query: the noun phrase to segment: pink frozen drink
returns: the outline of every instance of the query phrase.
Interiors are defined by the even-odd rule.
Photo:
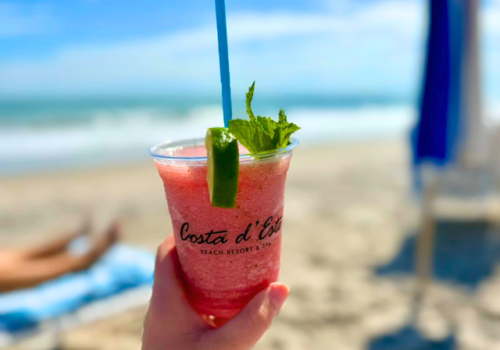
[[[203,139],[192,140],[156,145],[151,151],[160,175],[163,180],[174,232],[176,244],[190,302],[198,313],[223,318],[231,318],[239,312],[251,298],[278,278],[280,263],[285,183],[293,148],[299,143],[292,139],[288,147],[279,149],[260,155],[239,154],[239,177],[238,190],[235,208],[228,209],[212,207],[207,182],[207,154]]]

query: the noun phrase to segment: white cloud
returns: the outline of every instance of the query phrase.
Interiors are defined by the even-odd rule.
[[[38,34],[52,29],[55,23],[51,16],[48,8],[42,4],[22,4],[11,2],[2,2],[0,5],[0,37],[11,37],[16,36]]]
[[[485,33],[489,35],[500,36],[500,1],[497,0],[491,3],[488,7],[484,8],[481,15],[482,15],[483,24],[482,25],[484,29]]]
[[[241,40],[262,39],[266,40],[295,35],[311,35],[323,33],[329,33],[335,35],[368,34],[372,31],[392,30],[409,35],[413,40],[422,22],[421,6],[416,3],[401,3],[397,1],[387,1],[366,6],[351,14],[328,13],[320,14],[305,14],[273,13],[269,14],[253,13],[235,16],[229,20],[228,27],[230,38],[234,40]]]

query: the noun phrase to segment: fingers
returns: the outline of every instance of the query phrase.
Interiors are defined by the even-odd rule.
[[[156,258],[154,278],[154,289],[153,293],[158,292],[154,295],[158,298],[166,299],[166,295],[175,299],[180,299],[184,298],[184,293],[182,289],[182,284],[180,281],[180,273],[178,265],[178,259],[173,235],[171,235],[159,246]]]
[[[173,236],[169,236],[160,246],[158,250],[155,269],[153,292],[148,313],[148,324],[151,322],[165,330],[183,332],[191,332],[194,328],[206,326],[206,323],[193,311],[188,302],[182,284],[182,273],[180,267],[176,248]]]
[[[243,350],[252,348],[270,326],[273,319],[278,313],[285,301],[289,293],[289,287],[281,283],[272,283],[268,288],[260,293],[250,301],[246,307],[236,316],[222,327],[210,333],[211,339],[216,345],[215,349],[232,349],[237,348]]]

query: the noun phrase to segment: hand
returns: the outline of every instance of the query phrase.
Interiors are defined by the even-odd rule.
[[[253,347],[266,331],[288,296],[289,289],[286,285],[279,283],[273,283],[266,289],[255,296],[239,314],[219,328],[209,324],[198,315],[189,305],[179,276],[180,268],[173,236],[169,236],[160,246],[158,252],[155,271],[155,279],[151,301],[145,322],[142,350],[247,350]]]

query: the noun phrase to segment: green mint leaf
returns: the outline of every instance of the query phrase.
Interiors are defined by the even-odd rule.
[[[258,116],[257,117],[257,121],[264,133],[270,137],[272,140],[274,137],[274,135],[276,127],[276,122],[269,118]]]
[[[229,131],[242,145],[248,149],[250,153],[258,153],[261,142],[261,139],[259,134],[253,125],[253,124],[246,120],[238,119],[229,121]]]
[[[296,124],[292,123],[288,123],[286,114],[285,113],[283,109],[280,109],[279,116],[279,148],[283,148],[287,146],[288,146],[290,137],[292,134],[300,129]]]
[[[249,91],[246,95],[246,110],[248,115],[250,119],[250,121],[253,121],[255,118],[254,114],[251,107],[251,103],[253,98],[255,85],[255,80],[252,85],[249,89]]]
[[[249,120],[236,119],[229,122],[229,132],[234,135],[239,142],[248,149],[251,154],[254,154],[286,147],[290,144],[290,136],[300,128],[295,124],[288,122],[285,112],[281,109],[279,113],[279,121],[277,122],[269,117],[255,116],[252,110],[251,103],[253,98],[255,86],[255,81],[246,95],[246,104]]]

